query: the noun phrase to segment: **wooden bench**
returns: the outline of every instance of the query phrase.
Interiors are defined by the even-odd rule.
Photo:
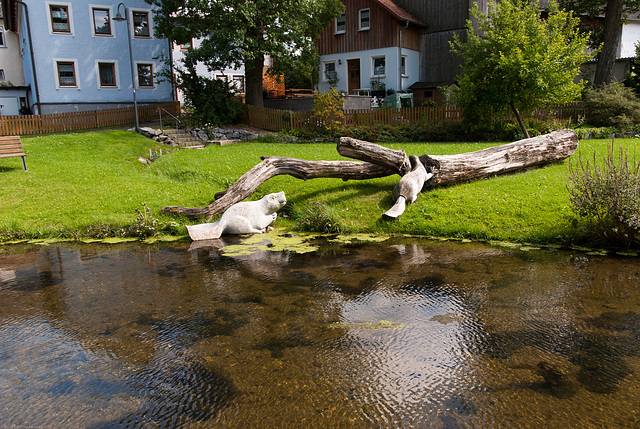
[[[25,159],[26,155],[23,150],[21,141],[19,136],[5,136],[0,138],[0,158],[17,157],[22,157],[22,162],[24,171],[27,171],[26,163]]]

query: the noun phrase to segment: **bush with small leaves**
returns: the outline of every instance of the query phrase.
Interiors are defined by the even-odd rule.
[[[568,186],[571,207],[578,219],[583,221],[583,227],[591,237],[594,244],[610,248],[625,248],[640,247],[640,164],[635,155],[630,159],[627,148],[621,148],[615,152],[613,139],[607,154],[599,165],[594,151],[593,160],[584,160],[580,154],[575,165],[571,164],[569,175],[570,182]]]
[[[334,87],[331,90],[325,93],[315,92],[314,103],[312,111],[313,117],[318,127],[330,132],[330,133],[334,133],[343,126],[344,121],[343,100],[335,89]]]
[[[585,91],[584,98],[587,111],[586,118],[586,122],[590,125],[598,127],[615,127],[621,130],[629,130],[636,124],[640,124],[640,100],[634,93],[632,88],[626,87],[619,83],[613,83],[600,89],[594,89]]]

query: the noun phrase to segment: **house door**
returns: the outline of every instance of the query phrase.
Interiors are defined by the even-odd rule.
[[[353,59],[347,60],[348,76],[348,94],[353,94],[354,90],[361,88],[360,71],[360,59]]]

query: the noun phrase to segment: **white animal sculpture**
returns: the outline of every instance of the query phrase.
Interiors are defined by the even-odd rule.
[[[228,208],[217,222],[200,224],[191,226],[187,225],[187,229],[190,237],[193,241],[200,240],[217,239],[223,234],[241,234],[264,233],[269,225],[275,221],[277,217],[277,211],[286,204],[286,198],[284,192],[281,192],[269,194],[257,201],[249,201],[237,203]]]
[[[402,214],[405,210],[407,200],[411,204],[416,200],[423,187],[425,182],[434,175],[427,172],[424,166],[416,154],[409,157],[411,165],[411,170],[402,177],[393,189],[392,196],[396,201],[393,207],[382,215],[391,218],[396,218]]]

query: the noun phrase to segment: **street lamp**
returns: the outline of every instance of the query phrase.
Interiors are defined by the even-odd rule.
[[[131,76],[133,92],[134,111],[135,117],[135,128],[136,132],[140,132],[137,106],[136,91],[135,79],[134,70],[134,65],[132,52],[131,39],[131,34],[130,27],[128,19],[129,15],[127,7],[122,2],[117,5],[117,12],[115,17],[113,17],[113,20],[118,22],[127,21],[127,27],[128,41],[130,61],[131,71]],[[124,7],[124,17],[120,11],[120,6]]]

